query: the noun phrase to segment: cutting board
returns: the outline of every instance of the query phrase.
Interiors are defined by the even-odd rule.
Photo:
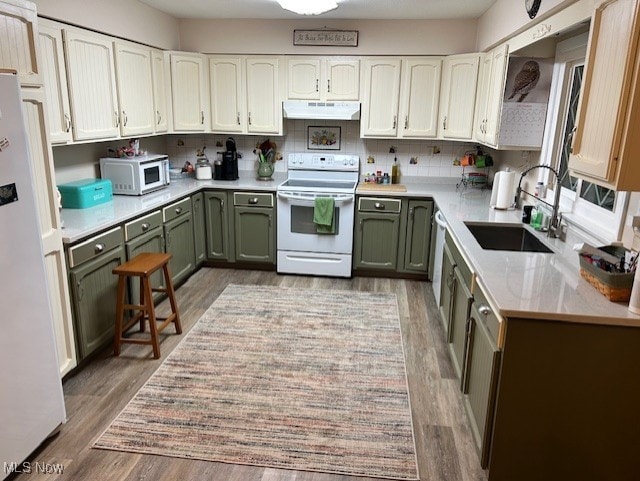
[[[384,192],[406,192],[407,190],[406,186],[402,184],[387,184],[365,183],[361,183],[357,186],[359,191]]]

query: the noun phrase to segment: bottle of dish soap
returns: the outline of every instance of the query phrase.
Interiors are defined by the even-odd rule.
[[[398,184],[400,175],[399,164],[397,160],[397,157],[394,157],[394,161],[392,165],[391,174],[391,183],[394,184]]]

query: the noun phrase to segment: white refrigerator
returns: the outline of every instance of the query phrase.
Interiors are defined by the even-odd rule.
[[[23,461],[53,432],[65,421],[65,408],[54,337],[53,317],[48,294],[44,259],[30,156],[23,118],[20,91],[16,75],[0,73],[0,479],[5,479],[12,471],[22,471]]]

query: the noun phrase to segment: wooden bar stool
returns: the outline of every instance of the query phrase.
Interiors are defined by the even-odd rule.
[[[181,334],[182,330],[174,290],[168,265],[171,255],[164,253],[141,253],[129,261],[114,269],[112,273],[119,276],[118,280],[114,350],[115,355],[119,356],[121,343],[148,344],[152,345],[155,360],[160,357],[160,349],[157,335],[168,325],[174,323],[177,334]],[[167,294],[170,302],[172,313],[166,318],[157,318],[155,314],[153,292],[162,292]],[[126,281],[128,277],[140,277],[140,297],[139,304],[125,304]],[[124,333],[138,321],[140,325],[140,332],[145,332],[145,320],[149,321],[151,338],[147,339],[125,338]],[[151,274],[162,268],[163,270],[166,288],[152,287],[150,283]],[[126,310],[131,311],[141,311],[134,315],[124,323],[124,315]],[[157,325],[158,321],[162,321],[161,325]]]

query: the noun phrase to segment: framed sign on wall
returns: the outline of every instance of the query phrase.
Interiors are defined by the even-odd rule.
[[[333,46],[358,47],[358,30],[338,30],[318,29],[316,30],[294,30],[293,35],[293,44],[305,46]]]

